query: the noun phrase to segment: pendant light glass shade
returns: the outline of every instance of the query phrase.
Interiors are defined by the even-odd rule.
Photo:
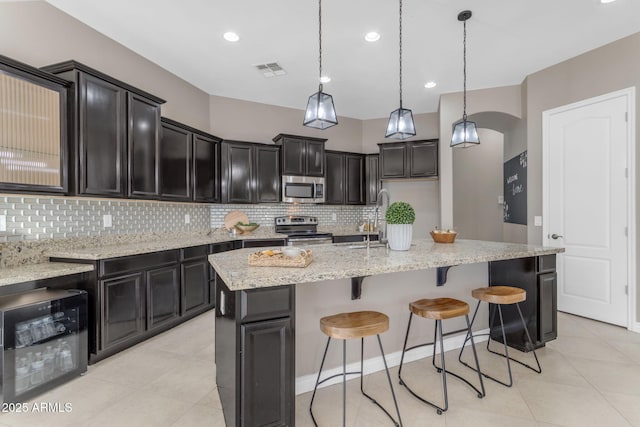
[[[466,148],[480,143],[475,122],[464,119],[454,124],[452,137],[450,145],[452,147]]]
[[[385,136],[387,138],[405,139],[416,135],[412,112],[410,109],[399,108],[391,113],[388,124]]]
[[[318,91],[309,97],[308,103],[306,109],[303,125],[309,127],[320,129],[324,129],[338,124],[332,96],[323,92],[322,84],[320,85]]]
[[[323,86],[320,82],[318,91],[309,97],[305,113],[303,124],[304,126],[316,128],[322,130],[338,124],[337,117],[332,96],[323,92]],[[319,39],[319,77],[321,82],[323,77],[322,68],[322,1],[318,0],[318,13],[319,29],[318,33]]]
[[[386,131],[385,138],[406,139],[416,135],[415,126],[411,110],[403,108],[402,103],[402,0],[399,0],[399,102],[400,106],[390,114],[389,120]]]
[[[463,22],[463,113],[462,120],[454,124],[453,129],[450,147],[454,147],[465,148],[480,144],[476,123],[467,120],[466,105],[466,28],[466,21],[471,18],[473,12],[466,10],[458,14],[458,21]]]

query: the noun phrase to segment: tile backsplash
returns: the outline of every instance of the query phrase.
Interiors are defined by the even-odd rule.
[[[0,231],[0,242],[45,239],[156,232],[186,231],[209,228],[210,218],[209,205],[150,201],[39,196],[0,195],[0,215],[6,215],[7,231]],[[104,227],[104,215],[111,215],[112,227]],[[189,215],[189,223],[185,225],[185,215]]]
[[[273,220],[275,216],[294,214],[318,216],[320,226],[345,225],[355,225],[374,213],[374,208],[369,206],[338,206],[282,204],[236,205],[179,203],[150,201],[21,195],[0,195],[0,215],[6,215],[6,231],[0,231],[0,242],[113,235],[201,230],[222,227],[225,214],[232,210],[241,210],[247,213],[250,220],[264,226],[273,226]],[[111,215],[112,227],[104,227],[104,215]],[[184,220],[189,215],[189,224]]]
[[[263,226],[274,226],[274,217],[288,215],[305,215],[318,217],[319,226],[344,225],[348,225],[360,223],[369,215],[373,216],[375,208],[370,206],[346,206],[339,205],[331,206],[308,204],[281,204],[210,205],[211,213],[211,221],[210,226],[213,228],[221,227],[224,222],[224,218],[227,213],[232,210],[240,210],[246,213],[250,221],[257,223]]]

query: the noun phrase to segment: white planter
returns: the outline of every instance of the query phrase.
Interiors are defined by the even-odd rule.
[[[387,230],[389,247],[393,250],[403,251],[409,250],[411,244],[412,238],[412,224],[387,224]]]

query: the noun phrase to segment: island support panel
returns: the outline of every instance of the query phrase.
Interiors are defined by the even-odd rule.
[[[217,302],[215,331],[216,365],[216,382],[227,426],[295,426],[295,344],[294,340],[295,310],[295,289],[293,285],[235,291],[230,291],[221,278],[217,276],[216,283]]]
[[[495,261],[489,263],[489,286],[512,286],[524,289],[528,295],[526,301],[519,303],[535,348],[544,347],[546,342],[557,339],[557,287],[556,254]],[[502,305],[502,311],[504,320],[506,337],[508,345],[518,350],[527,352],[533,350],[529,344],[515,305]],[[503,343],[497,308],[494,304],[489,304],[489,321],[494,318],[493,324],[490,324],[491,338]]]

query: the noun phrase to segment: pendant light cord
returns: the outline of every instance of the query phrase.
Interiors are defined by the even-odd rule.
[[[399,0],[399,93],[400,107],[401,109],[403,104],[402,101],[402,50],[403,52],[402,45],[402,0]]]
[[[318,18],[319,26],[319,34],[318,32],[319,38],[319,86],[320,90],[318,91],[322,92],[322,80],[321,82],[322,74],[322,0],[319,0],[319,20]]]
[[[466,18],[463,22],[463,121],[467,122],[466,103],[466,83],[467,79],[466,66]]]

